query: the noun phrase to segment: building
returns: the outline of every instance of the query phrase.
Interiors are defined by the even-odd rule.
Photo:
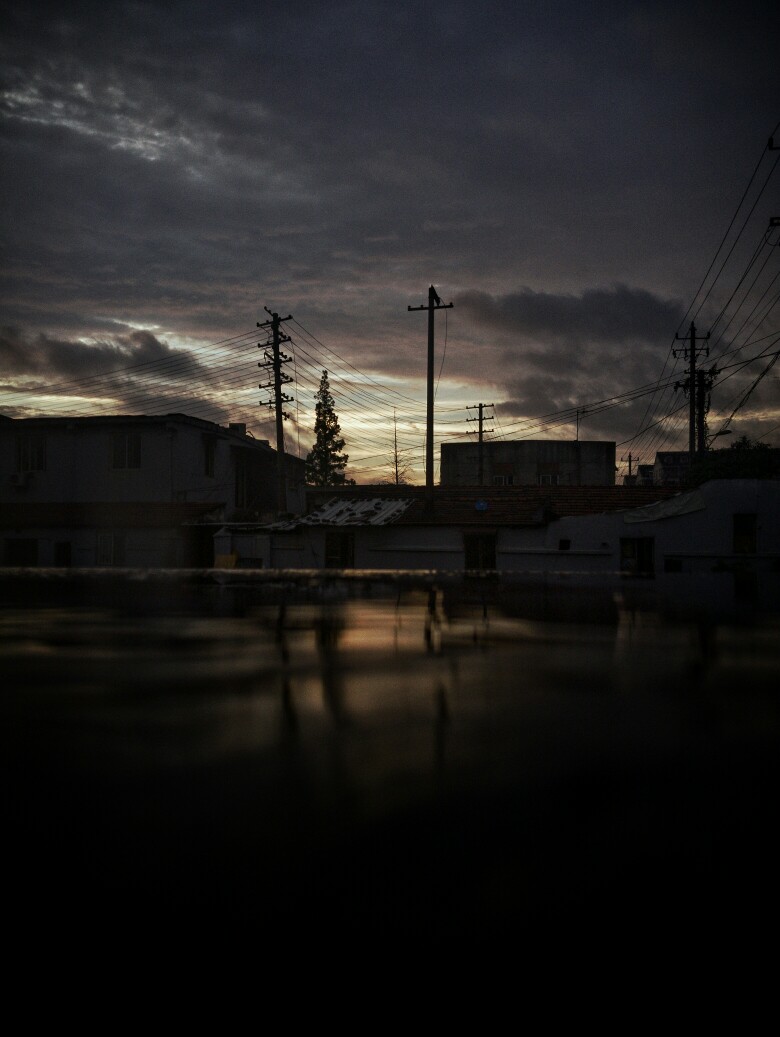
[[[270,521],[277,516],[277,455],[265,440],[254,440],[242,424],[222,426],[178,413],[158,417],[136,416],[0,419],[0,562],[5,565],[73,566],[197,566],[213,564],[213,524],[231,520]],[[303,510],[303,461],[288,456],[287,511]]]
[[[616,446],[614,442],[599,441],[529,440],[491,441],[441,444],[441,486],[615,486]]]
[[[689,451],[662,451],[656,453],[655,461],[653,467],[653,481],[656,486],[674,486],[681,487],[688,484],[691,466]]]
[[[217,553],[241,568],[260,558],[262,566],[283,569],[324,569],[468,571],[495,570],[503,574],[532,574],[614,578],[652,577],[667,581],[671,593],[679,598],[696,586],[702,595],[724,598],[740,593],[776,595],[780,568],[780,480],[721,480],[682,493],[663,487],[528,487],[479,490],[435,487],[433,510],[427,507],[422,487],[372,487],[309,491],[311,510],[305,515],[266,527],[227,524],[216,534]]]
[[[579,527],[575,536],[569,527],[577,519],[626,511],[670,497],[675,491],[655,488],[597,487],[529,487],[467,488],[435,487],[433,510],[427,507],[424,486],[395,487],[385,486],[308,490],[309,509],[305,515],[267,527],[227,524],[218,534],[217,556],[233,557],[236,565],[247,564],[246,559],[262,554],[264,566],[287,568],[444,569],[448,570],[499,569],[504,571],[552,566],[617,569],[616,544],[606,544],[600,528]]]

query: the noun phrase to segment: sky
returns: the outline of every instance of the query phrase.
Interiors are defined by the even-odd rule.
[[[313,441],[314,396],[326,368],[356,480],[387,479],[396,448],[414,481],[423,480],[427,315],[407,309],[425,304],[430,283],[453,308],[436,314],[436,445],[473,438],[477,403],[492,404],[486,437],[614,439],[621,465],[687,444],[684,358],[674,356],[693,321],[712,353],[698,362],[716,367],[708,427],[780,445],[780,383],[771,359],[780,335],[780,230],[769,225],[780,213],[780,152],[766,146],[772,134],[780,145],[780,11],[771,3],[492,3],[104,2],[1,4],[2,288],[0,295],[0,415],[184,412],[218,422],[244,421],[256,437],[276,441],[263,370],[266,307],[289,320],[286,447],[304,456]]]

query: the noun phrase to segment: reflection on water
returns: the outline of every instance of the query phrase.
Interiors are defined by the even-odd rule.
[[[129,920],[164,912],[225,926],[249,919],[275,928],[331,924],[357,932],[418,930],[445,939],[573,920],[626,925],[626,905],[636,924],[658,924],[683,908],[705,926],[734,922],[737,902],[760,898],[778,860],[773,841],[780,662],[777,621],[766,616],[746,627],[716,620],[672,621],[617,592],[580,597],[579,621],[571,621],[571,602],[546,600],[544,608],[476,586],[337,584],[312,592],[277,587],[192,590],[178,599],[150,590],[129,602],[116,588],[80,589],[78,601],[8,603],[0,612],[4,775],[15,882],[42,917],[67,917],[77,899],[82,916],[97,922],[107,900]],[[715,917],[700,898],[718,893]]]

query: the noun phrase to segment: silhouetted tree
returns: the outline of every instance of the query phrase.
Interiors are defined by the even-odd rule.
[[[734,451],[754,450],[763,451],[770,449],[769,444],[756,440],[752,439],[746,435],[742,435],[737,440],[730,444],[728,449]]]
[[[765,478],[777,478],[780,474],[780,450],[771,448],[765,443],[751,439],[744,434],[727,448],[708,451],[702,458],[697,459],[692,467],[689,482],[695,486],[712,479]]]
[[[345,478],[344,471],[348,461],[348,455],[343,453],[344,439],[341,435],[340,425],[334,407],[334,400],[331,394],[326,370],[323,370],[319,388],[316,394],[315,442],[306,459],[306,482],[311,485],[323,487],[345,485],[354,485],[354,480]]]
[[[393,417],[394,431],[392,452],[384,466],[389,474],[389,478],[382,479],[380,485],[410,485],[409,475],[412,471],[412,455],[410,450],[400,450],[398,444],[396,412],[394,408]]]

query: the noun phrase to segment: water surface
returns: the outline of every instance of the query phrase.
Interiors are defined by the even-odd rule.
[[[496,586],[405,581],[247,582],[226,587],[145,581],[143,594],[116,583],[42,590],[40,579],[0,608],[1,719],[10,885],[26,921],[134,926],[167,920],[181,929],[261,925],[276,933],[330,926],[368,936],[382,932],[446,941],[578,922],[610,927],[667,926],[683,911],[703,931],[736,925],[745,908],[775,914],[775,795],[780,728],[778,623],[774,617],[685,619],[618,588],[539,595],[496,593]]]

